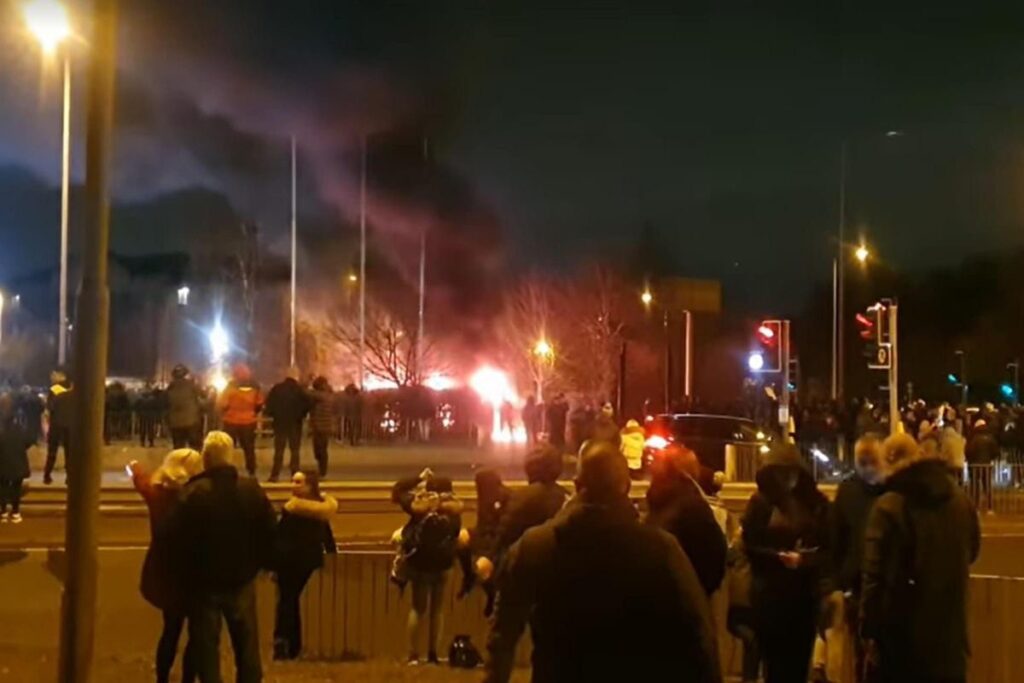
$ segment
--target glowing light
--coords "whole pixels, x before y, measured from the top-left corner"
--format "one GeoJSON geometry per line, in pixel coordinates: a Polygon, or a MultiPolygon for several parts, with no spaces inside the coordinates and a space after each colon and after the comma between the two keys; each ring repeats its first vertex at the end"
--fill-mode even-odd
{"type": "Polygon", "coordinates": [[[230,351],[231,344],[229,335],[218,320],[208,335],[212,361],[217,363],[224,359],[230,351]]]}
{"type": "Polygon", "coordinates": [[[354,283],[358,282],[358,275],[354,273],[350,273],[348,276],[348,280],[350,283],[354,283]]]}
{"type": "Polygon", "coordinates": [[[757,372],[763,369],[765,363],[763,355],[757,351],[749,355],[747,363],[750,370],[757,372]]]}
{"type": "Polygon", "coordinates": [[[854,252],[855,257],[858,261],[862,263],[866,262],[870,255],[870,253],[866,246],[860,245],[854,252]]]}
{"type": "Polygon", "coordinates": [[[775,332],[773,328],[767,325],[761,325],[757,331],[758,335],[768,340],[774,339],[775,335],[775,332]]]}
{"type": "Polygon", "coordinates": [[[394,389],[398,389],[398,384],[393,380],[374,375],[366,375],[364,379],[362,389],[365,391],[377,391],[394,389]]]}
{"type": "Polygon", "coordinates": [[[518,398],[510,382],[507,374],[493,367],[485,366],[475,372],[469,382],[470,386],[480,397],[482,401],[492,407],[492,422],[491,441],[499,444],[526,443],[526,430],[522,425],[514,426],[503,424],[501,417],[501,407],[505,402],[518,403],[518,398]]]}
{"type": "Polygon", "coordinates": [[[441,373],[436,372],[431,374],[423,381],[423,385],[428,388],[435,391],[446,391],[456,388],[458,384],[455,379],[441,373]]]}
{"type": "Polygon", "coordinates": [[[663,450],[670,444],[669,440],[662,436],[658,435],[653,435],[645,441],[645,447],[657,450],[663,450]]]}
{"type": "Polygon", "coordinates": [[[830,459],[824,452],[817,448],[814,448],[810,451],[814,458],[824,463],[828,463],[830,459]]]}
{"type": "Polygon", "coordinates": [[[219,369],[214,372],[210,378],[210,385],[216,389],[218,393],[223,391],[228,386],[228,380],[224,374],[219,369]]]}
{"type": "Polygon", "coordinates": [[[528,439],[525,427],[521,425],[514,427],[510,427],[498,428],[492,431],[491,439],[494,443],[503,444],[526,444],[528,439]]]}
{"type": "Polygon", "coordinates": [[[549,342],[542,337],[536,344],[534,348],[534,353],[538,356],[545,358],[550,357],[553,353],[553,349],[549,342]]]}
{"type": "Polygon", "coordinates": [[[23,13],[26,24],[29,30],[39,42],[45,53],[51,54],[62,41],[71,35],[70,21],[65,7],[54,0],[31,0],[24,5],[23,13]]]}
{"type": "Polygon", "coordinates": [[[771,449],[770,448],[767,444],[762,444],[759,449],[760,454],[765,454],[769,453],[771,449]]]}
{"type": "Polygon", "coordinates": [[[653,295],[649,290],[645,290],[641,295],[641,301],[645,306],[649,306],[653,301],[653,295]]]}
{"type": "Polygon", "coordinates": [[[759,441],[764,441],[766,437],[765,433],[762,431],[758,431],[755,436],[755,438],[759,441]]]}
{"type": "Polygon", "coordinates": [[[177,289],[177,300],[179,305],[183,306],[187,306],[189,301],[190,289],[187,285],[183,285],[177,289]]]}

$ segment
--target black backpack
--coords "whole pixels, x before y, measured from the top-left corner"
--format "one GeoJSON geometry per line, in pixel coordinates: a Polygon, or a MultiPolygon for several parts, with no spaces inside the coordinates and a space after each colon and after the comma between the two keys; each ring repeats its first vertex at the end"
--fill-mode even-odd
{"type": "Polygon", "coordinates": [[[408,545],[407,561],[412,568],[425,572],[438,572],[448,570],[454,561],[456,553],[456,547],[459,531],[457,519],[450,515],[432,510],[416,522],[411,532],[408,545]]]}
{"type": "Polygon", "coordinates": [[[472,669],[478,667],[482,662],[481,654],[471,641],[470,636],[466,635],[457,635],[454,638],[449,650],[449,663],[451,667],[456,668],[472,669]]]}

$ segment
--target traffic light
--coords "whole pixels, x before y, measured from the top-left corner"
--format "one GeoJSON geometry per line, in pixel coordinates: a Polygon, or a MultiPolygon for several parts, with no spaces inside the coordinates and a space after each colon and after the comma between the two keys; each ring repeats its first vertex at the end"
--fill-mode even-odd
{"type": "Polygon", "coordinates": [[[877,327],[874,321],[863,313],[858,312],[855,317],[859,332],[860,337],[866,341],[870,341],[876,338],[877,334],[877,327]]]}
{"type": "Polygon", "coordinates": [[[783,356],[782,345],[782,320],[765,320],[755,330],[754,348],[748,356],[748,367],[752,372],[763,373],[774,373],[782,371],[783,356]]]}
{"type": "Polygon", "coordinates": [[[960,377],[955,373],[950,372],[947,376],[947,380],[950,384],[958,387],[961,383],[960,377]]]}
{"type": "Polygon", "coordinates": [[[1004,382],[1000,387],[1000,391],[1002,396],[1006,399],[1011,401],[1015,399],[1015,395],[1016,393],[1014,388],[1011,384],[1004,382]]]}

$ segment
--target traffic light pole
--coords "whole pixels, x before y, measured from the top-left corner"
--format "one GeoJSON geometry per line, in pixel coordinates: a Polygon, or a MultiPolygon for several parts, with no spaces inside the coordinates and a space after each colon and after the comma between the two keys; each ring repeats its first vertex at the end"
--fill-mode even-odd
{"type": "Polygon", "coordinates": [[[786,441],[789,437],[788,430],[790,414],[790,356],[790,320],[782,320],[781,325],[781,364],[782,378],[781,397],[779,413],[779,423],[786,441]]]}
{"type": "Polygon", "coordinates": [[[891,434],[899,433],[901,420],[899,401],[898,361],[899,361],[898,344],[898,306],[894,303],[887,305],[890,351],[889,386],[890,418],[890,426],[891,434]]]}

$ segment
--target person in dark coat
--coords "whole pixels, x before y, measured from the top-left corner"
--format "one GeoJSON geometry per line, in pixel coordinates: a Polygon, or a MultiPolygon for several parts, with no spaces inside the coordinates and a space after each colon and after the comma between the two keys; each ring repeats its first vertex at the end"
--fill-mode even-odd
{"type": "Polygon", "coordinates": [[[168,407],[167,421],[170,432],[173,448],[178,449],[188,447],[198,451],[202,445],[202,414],[204,398],[201,391],[190,374],[188,368],[183,365],[177,365],[172,371],[172,379],[166,391],[166,399],[168,407]]]}
{"type": "Polygon", "coordinates": [[[817,487],[796,446],[784,443],[773,446],[756,476],[757,490],[750,499],[742,521],[744,547],[749,559],[752,576],[751,596],[758,641],[762,647],[765,683],[790,683],[807,680],[819,612],[829,588],[827,571],[829,502],[817,487]]]}
{"type": "Polygon", "coordinates": [[[273,419],[274,445],[273,465],[268,481],[277,482],[282,468],[285,445],[290,449],[290,471],[293,476],[301,467],[300,454],[303,422],[310,409],[310,399],[295,377],[293,373],[277,384],[273,386],[267,396],[264,408],[265,414],[273,419]]]}
{"type": "Polygon", "coordinates": [[[58,451],[63,447],[65,462],[65,470],[68,466],[69,442],[73,408],[72,390],[71,385],[64,372],[58,370],[51,373],[51,386],[48,392],[46,405],[49,416],[49,428],[47,436],[47,453],[44,471],[43,483],[47,485],[52,484],[52,473],[55,466],[58,451]]]}
{"type": "MultiPolygon", "coordinates": [[[[477,512],[476,525],[470,533],[470,555],[479,562],[491,557],[498,537],[500,523],[507,511],[512,492],[503,482],[498,471],[491,469],[482,469],[475,473],[475,485],[477,497],[477,512]]],[[[463,564],[463,586],[460,593],[467,594],[475,582],[479,570],[474,567],[463,564]]],[[[493,605],[493,582],[486,580],[482,582],[488,598],[485,614],[489,615],[493,605]]]]}
{"type": "Polygon", "coordinates": [[[566,444],[566,434],[567,418],[569,407],[564,394],[558,394],[554,399],[545,406],[545,421],[549,443],[560,451],[564,451],[566,444]]]}
{"type": "Polygon", "coordinates": [[[969,479],[969,490],[976,506],[980,509],[992,510],[992,493],[993,479],[995,474],[993,466],[1001,457],[1001,450],[997,439],[994,434],[992,426],[985,419],[980,419],[975,422],[971,436],[965,446],[965,458],[968,465],[969,479]]]}
{"type": "Polygon", "coordinates": [[[966,682],[969,649],[967,619],[967,597],[969,569],[980,553],[980,529],[976,511],[962,490],[954,483],[941,459],[924,457],[915,442],[908,435],[895,435],[886,440],[883,450],[887,467],[886,490],[871,509],[865,533],[861,597],[861,634],[878,679],[885,682],[915,683],[966,682]]]}
{"type": "Polygon", "coordinates": [[[537,444],[542,422],[541,408],[538,404],[535,397],[531,394],[527,398],[521,412],[522,421],[527,437],[527,443],[529,447],[535,447],[537,444]]]}
{"type": "Polygon", "coordinates": [[[648,522],[663,529],[675,537],[691,562],[706,595],[710,597],[719,587],[724,579],[728,549],[727,541],[696,479],[700,468],[696,454],[678,445],[672,445],[653,463],[651,483],[647,493],[648,522]]]}
{"type": "Polygon", "coordinates": [[[28,450],[33,442],[28,430],[18,424],[15,418],[14,401],[10,394],[0,394],[0,523],[21,523],[22,519],[20,508],[24,480],[30,476],[28,450]]]}
{"type": "Polygon", "coordinates": [[[157,429],[162,419],[164,407],[164,395],[158,388],[151,383],[147,383],[143,391],[139,396],[136,405],[136,411],[139,423],[140,446],[154,448],[157,429]]]}
{"type": "Polygon", "coordinates": [[[203,454],[205,471],[188,482],[168,523],[173,555],[185,588],[189,634],[197,673],[202,683],[221,682],[219,642],[222,621],[226,621],[234,652],[238,683],[259,683],[262,679],[256,606],[255,579],[260,570],[272,568],[275,537],[276,513],[255,478],[242,478],[233,464],[234,440],[228,433],[214,431],[206,436],[203,454]]]}
{"type": "Polygon", "coordinates": [[[343,439],[348,441],[351,446],[358,446],[362,436],[363,398],[362,393],[356,385],[350,382],[343,390],[343,439]]]}
{"type": "Polygon", "coordinates": [[[277,528],[275,564],[278,594],[274,636],[274,659],[289,660],[299,657],[302,649],[301,633],[300,598],[306,584],[314,571],[322,567],[324,553],[336,553],[337,549],[330,523],[331,518],[337,513],[339,503],[332,497],[321,494],[317,470],[297,472],[292,478],[293,488],[292,496],[285,505],[277,528]]]}
{"type": "Polygon", "coordinates": [[[528,622],[533,641],[532,674],[533,683],[589,683],[593,681],[652,681],[671,680],[698,683],[716,683],[722,680],[710,610],[692,566],[674,538],[654,526],[640,524],[628,496],[631,482],[625,460],[615,447],[600,442],[585,450],[576,485],[578,497],[553,519],[530,530],[509,550],[498,576],[498,593],[488,646],[485,683],[507,683],[511,674],[517,644],[528,622]]]}
{"type": "MultiPolygon", "coordinates": [[[[852,633],[859,632],[858,620],[864,536],[869,514],[874,503],[884,491],[884,472],[882,464],[882,442],[875,436],[869,435],[859,438],[854,447],[855,476],[843,480],[838,486],[830,517],[830,543],[834,575],[833,588],[841,593],[846,606],[844,611],[852,633]]],[[[856,670],[863,671],[863,652],[858,638],[855,643],[857,665],[856,670]]]]}
{"type": "MultiPolygon", "coordinates": [[[[152,475],[147,474],[137,460],[129,464],[134,487],[146,503],[149,515],[151,539],[143,565],[140,590],[144,599],[162,612],[163,628],[157,647],[155,661],[157,683],[168,683],[177,651],[179,640],[186,621],[185,589],[176,571],[177,566],[168,529],[168,522],[178,503],[182,487],[192,478],[200,474],[203,468],[202,456],[192,449],[176,449],[167,455],[161,467],[152,475]]],[[[196,677],[192,649],[187,646],[182,661],[182,683],[192,683],[196,677]]]]}
{"type": "Polygon", "coordinates": [[[32,444],[38,443],[42,432],[42,417],[45,411],[45,404],[39,395],[27,385],[18,394],[16,402],[16,409],[21,423],[28,433],[32,444]]]}
{"type": "Polygon", "coordinates": [[[329,460],[329,445],[337,427],[336,406],[336,397],[326,378],[321,376],[316,378],[309,393],[309,398],[311,406],[310,419],[314,456],[317,463],[320,477],[326,476],[329,460]]]}

